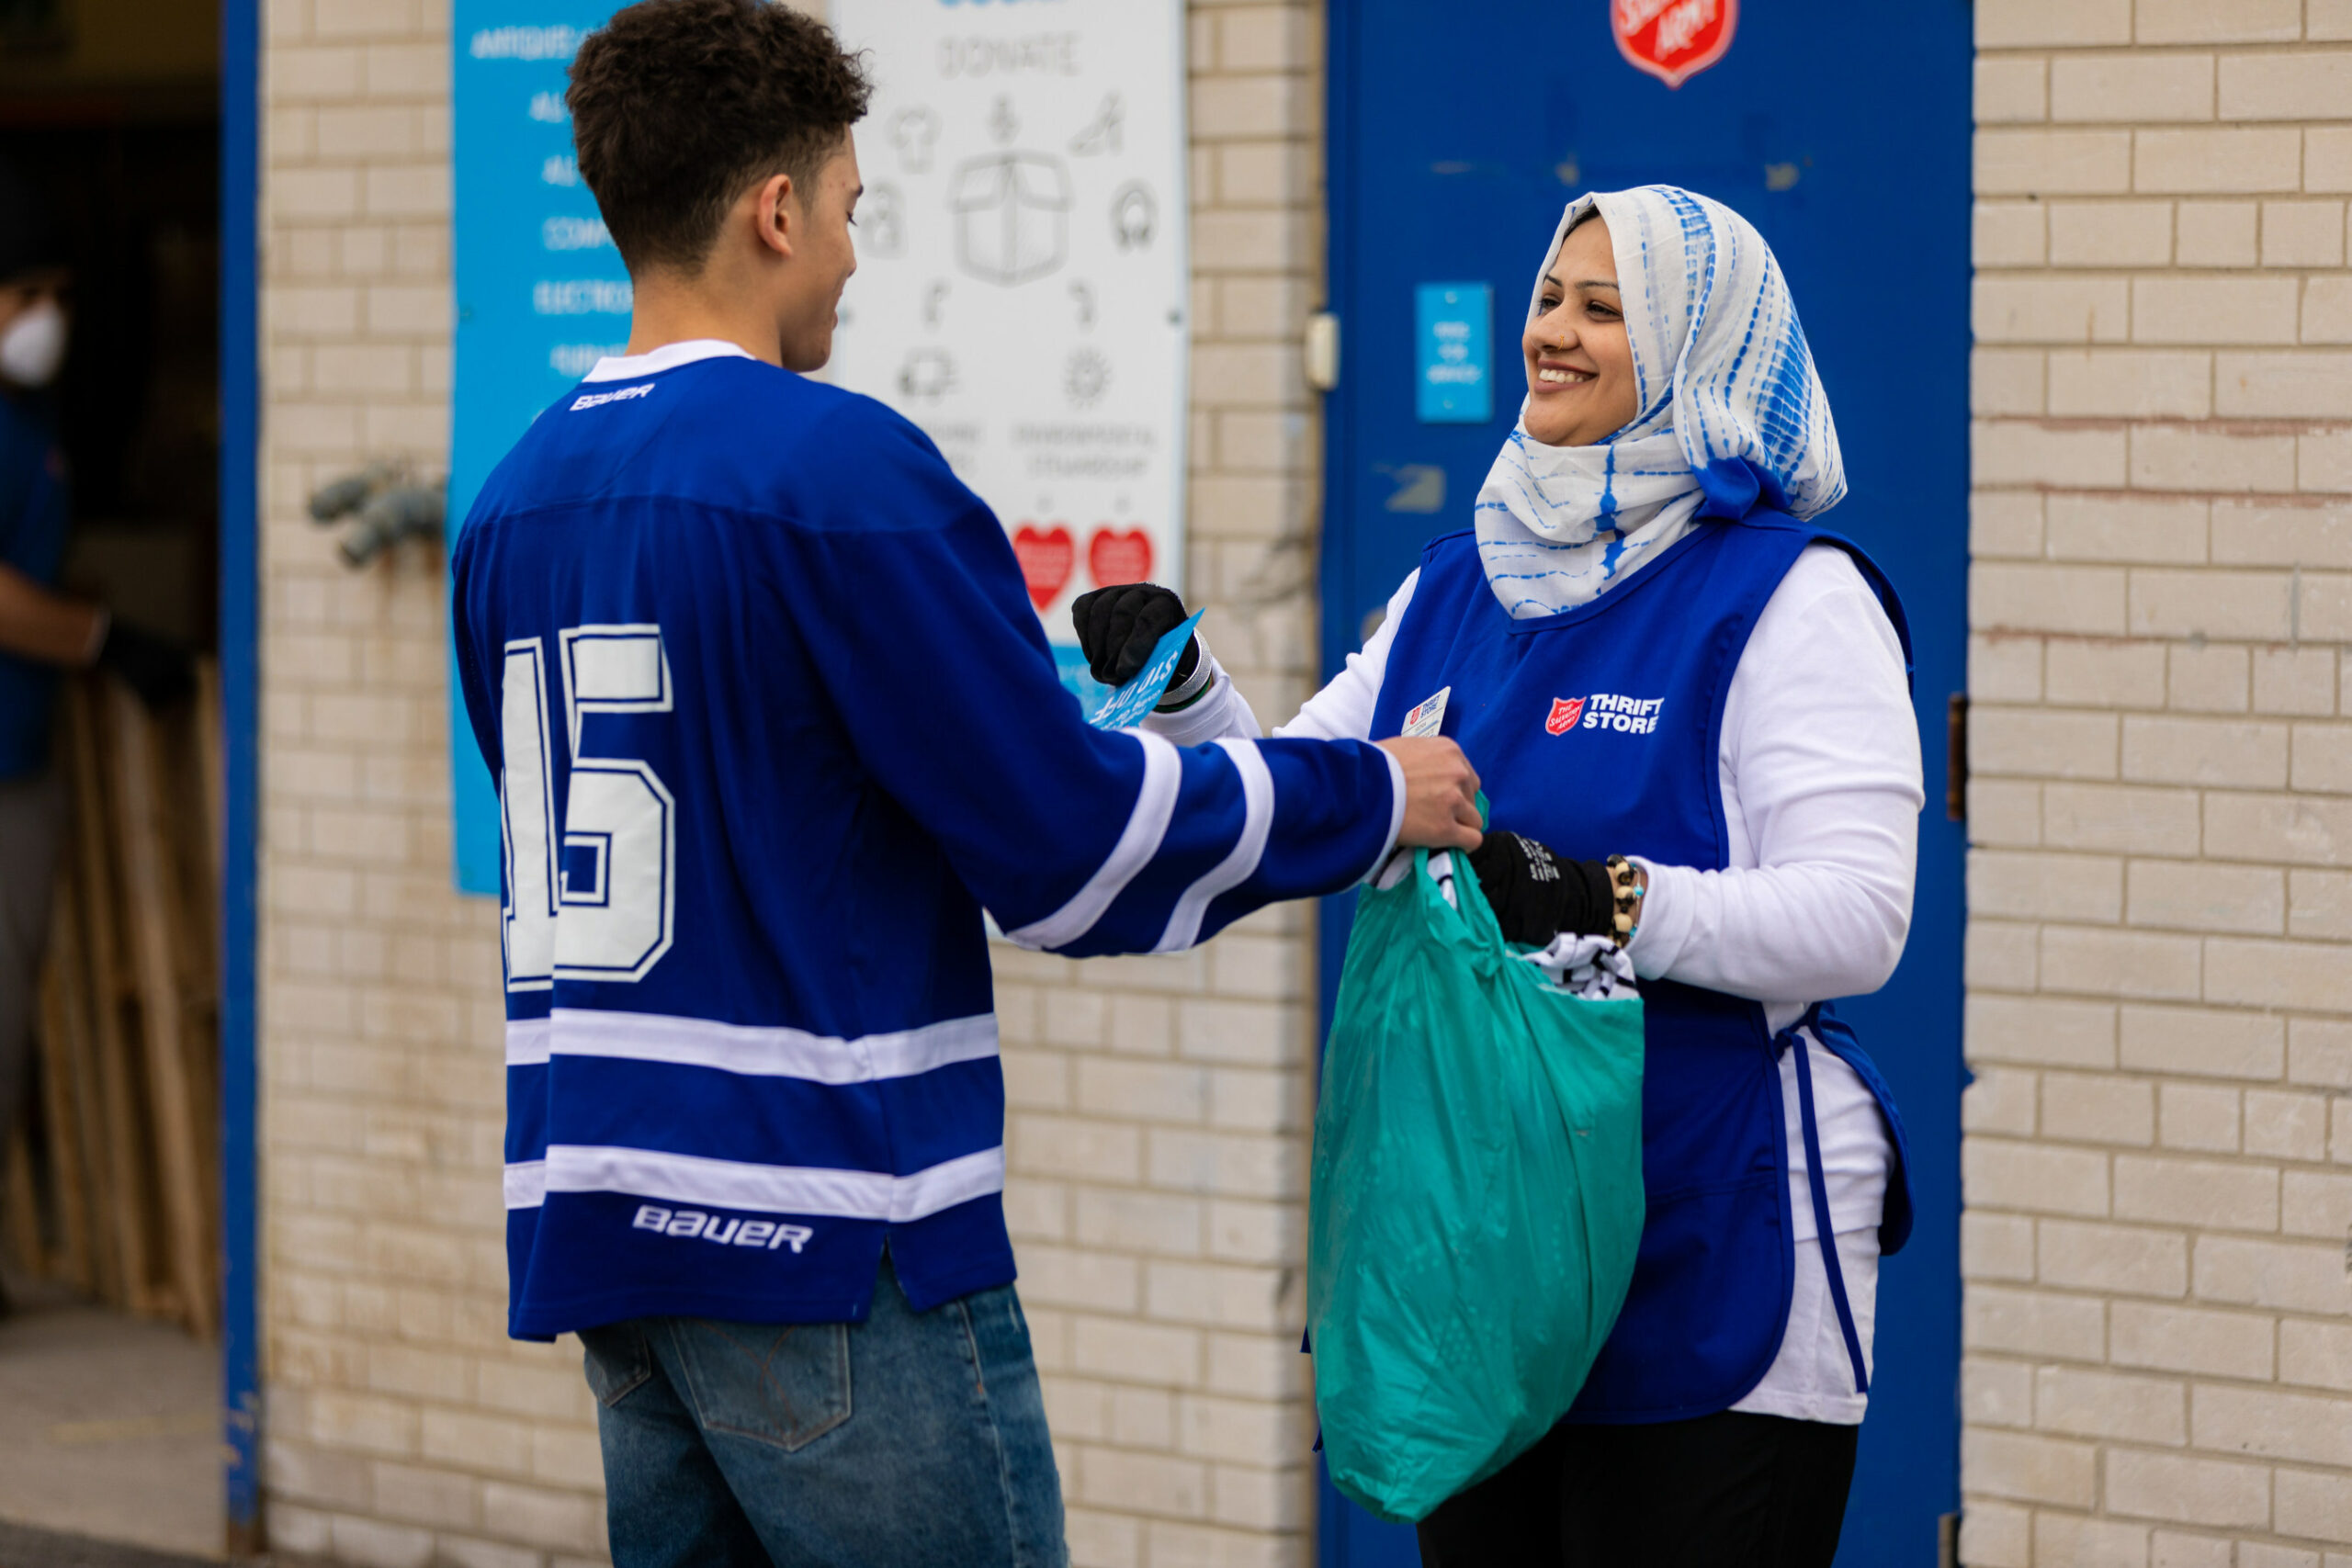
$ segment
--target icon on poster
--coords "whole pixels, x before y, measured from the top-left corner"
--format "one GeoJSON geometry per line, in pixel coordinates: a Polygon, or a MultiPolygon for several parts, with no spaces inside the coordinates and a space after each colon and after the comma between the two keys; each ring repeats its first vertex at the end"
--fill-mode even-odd
{"type": "Polygon", "coordinates": [[[1092,347],[1081,346],[1069,355],[1065,372],[1065,391],[1071,408],[1081,411],[1091,409],[1101,401],[1111,382],[1112,366],[1103,355],[1092,347]]]}
{"type": "Polygon", "coordinates": [[[902,395],[911,400],[937,402],[956,387],[956,361],[945,350],[933,347],[917,347],[909,353],[899,372],[898,386],[902,395]]]}
{"type": "Polygon", "coordinates": [[[1146,249],[1149,246],[1157,225],[1158,203],[1148,186],[1140,181],[1129,181],[1114,194],[1111,207],[1112,228],[1118,248],[1123,251],[1146,249]]]}
{"type": "Polygon", "coordinates": [[[1150,581],[1153,558],[1149,536],[1140,528],[1131,528],[1123,532],[1108,526],[1096,528],[1087,547],[1089,571],[1098,588],[1150,581]]]}
{"type": "Polygon", "coordinates": [[[906,171],[916,174],[926,173],[932,167],[933,150],[941,132],[939,117],[928,107],[919,105],[900,111],[890,122],[892,143],[906,171]]]}
{"type": "Polygon", "coordinates": [[[1069,143],[1069,152],[1076,156],[1091,156],[1104,153],[1117,153],[1123,150],[1125,113],[1118,93],[1113,92],[1105,96],[1093,119],[1069,143]]]}
{"type": "Polygon", "coordinates": [[[1068,216],[1072,198],[1068,168],[1057,159],[1038,153],[1007,152],[966,161],[956,173],[950,205],[956,217],[956,253],[959,266],[970,276],[1008,287],[1046,276],[1061,267],[1068,255],[1068,216]]]}
{"type": "Polygon", "coordinates": [[[906,217],[903,199],[898,186],[888,182],[876,182],[866,189],[857,214],[863,253],[875,259],[898,259],[906,254],[906,217]]]}
{"type": "Polygon", "coordinates": [[[1046,530],[1024,522],[1015,530],[1012,543],[1032,603],[1041,614],[1059,594],[1072,574],[1076,561],[1074,542],[1067,526],[1057,523],[1046,530]]]}

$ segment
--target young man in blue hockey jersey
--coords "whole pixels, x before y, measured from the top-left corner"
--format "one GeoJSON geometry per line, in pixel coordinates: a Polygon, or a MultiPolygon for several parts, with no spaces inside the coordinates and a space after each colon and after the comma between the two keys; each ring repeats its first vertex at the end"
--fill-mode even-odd
{"type": "Polygon", "coordinates": [[[860,182],[850,132],[868,97],[859,69],[820,24],[762,0],[645,0],[582,42],[569,91],[580,164],[637,286],[630,344],[542,415],[483,487],[455,551],[455,628],[464,701],[500,792],[504,829],[511,1331],[527,1338],[579,1332],[599,1412],[617,1564],[1061,1564],[1060,1496],[1001,1212],[1003,1100],[982,907],[1020,943],[1075,955],[1181,949],[1266,902],[1343,889],[1400,842],[1474,846],[1476,778],[1451,742],[1227,741],[1186,751],[1143,732],[1094,732],[1062,689],[1001,527],[919,431],[879,403],[802,378],[828,358],[860,182]]]}

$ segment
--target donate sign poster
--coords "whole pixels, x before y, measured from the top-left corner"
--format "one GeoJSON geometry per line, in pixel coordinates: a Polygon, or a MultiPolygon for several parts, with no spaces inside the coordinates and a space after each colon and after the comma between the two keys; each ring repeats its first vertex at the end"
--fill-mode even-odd
{"type": "Polygon", "coordinates": [[[865,51],[877,91],[856,141],[865,191],[858,211],[858,269],[844,296],[831,378],[888,402],[926,431],[956,472],[1001,518],[1067,681],[1091,714],[1109,694],[1086,676],[1068,614],[1071,599],[1091,588],[1148,579],[1181,590],[1189,325],[1183,6],[1179,0],[831,0],[831,21],[846,47],[865,51]]]}
{"type": "MultiPolygon", "coordinates": [[[[618,353],[627,341],[632,297],[628,276],[574,162],[571,121],[563,102],[569,65],[581,39],[617,8],[610,0],[456,0],[452,17],[455,327],[448,515],[462,520],[491,471],[537,416],[606,353],[618,353]]],[[[450,709],[457,882],[463,892],[499,892],[500,838],[495,791],[465,719],[453,670],[450,709]]]]}

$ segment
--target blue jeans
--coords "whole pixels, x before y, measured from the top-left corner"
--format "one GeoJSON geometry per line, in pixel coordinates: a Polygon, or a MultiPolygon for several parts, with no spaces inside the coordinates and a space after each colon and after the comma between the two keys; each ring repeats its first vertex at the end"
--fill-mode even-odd
{"type": "Polygon", "coordinates": [[[673,1317],[639,1318],[582,1331],[587,1381],[596,1396],[615,1568],[1067,1568],[1062,1501],[1025,1321],[1012,1286],[978,1292],[920,1314],[911,1310],[885,1254],[867,1321],[861,1324],[766,1325],[673,1317]]]}

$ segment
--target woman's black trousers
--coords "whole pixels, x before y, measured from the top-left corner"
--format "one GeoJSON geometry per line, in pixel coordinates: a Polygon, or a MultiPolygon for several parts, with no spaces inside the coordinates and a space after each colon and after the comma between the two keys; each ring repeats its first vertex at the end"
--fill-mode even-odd
{"type": "Polygon", "coordinates": [[[1728,1411],[1692,1420],[1641,1426],[1561,1425],[1504,1471],[1448,1500],[1418,1527],[1423,1568],[1824,1568],[1835,1556],[1853,1470],[1860,1427],[1728,1411]]]}

